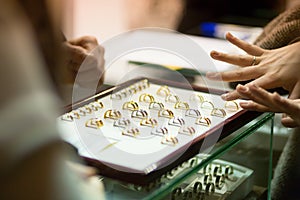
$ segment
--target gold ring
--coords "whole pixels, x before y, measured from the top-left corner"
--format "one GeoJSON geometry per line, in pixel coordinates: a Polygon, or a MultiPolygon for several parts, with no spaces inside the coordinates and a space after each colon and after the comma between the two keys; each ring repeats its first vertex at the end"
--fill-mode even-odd
{"type": "Polygon", "coordinates": [[[213,108],[213,110],[211,112],[211,116],[221,117],[225,117],[226,115],[226,111],[223,109],[217,108],[213,108]]]}
{"type": "Polygon", "coordinates": [[[211,120],[207,117],[199,117],[198,119],[197,117],[195,124],[205,126],[210,126],[211,124],[211,120]]]}
{"type": "Polygon", "coordinates": [[[188,103],[184,102],[177,102],[174,106],[175,109],[188,110],[189,108],[189,107],[188,103]]]}
{"type": "Polygon", "coordinates": [[[115,93],[111,94],[110,98],[114,100],[121,100],[122,98],[121,94],[119,93],[115,93]]]}
{"type": "Polygon", "coordinates": [[[74,118],[71,113],[67,113],[61,116],[61,120],[72,122],[74,121],[74,118]]]}
{"type": "Polygon", "coordinates": [[[174,115],[172,111],[168,109],[161,109],[158,113],[158,117],[170,118],[170,119],[174,117],[174,115]]]}
{"type": "Polygon", "coordinates": [[[122,135],[130,136],[131,137],[135,137],[140,134],[140,132],[138,128],[132,128],[128,129],[122,132],[122,135]]]}
{"type": "Polygon", "coordinates": [[[93,102],[89,104],[89,105],[93,111],[98,111],[98,110],[103,108],[104,107],[103,103],[98,100],[95,102],[93,102]]]}
{"type": "Polygon", "coordinates": [[[252,61],[251,66],[254,66],[256,63],[256,56],[253,56],[253,60],[252,61]]]}
{"type": "Polygon", "coordinates": [[[107,110],[104,114],[104,119],[108,119],[107,118],[111,119],[116,120],[120,118],[121,118],[122,115],[121,115],[120,111],[114,110],[107,110]]]}
{"type": "Polygon", "coordinates": [[[150,87],[150,84],[148,80],[146,79],[143,80],[137,83],[138,84],[138,88],[140,88],[140,90],[146,89],[146,88],[150,87]]]}
{"type": "Polygon", "coordinates": [[[153,96],[149,94],[143,93],[145,94],[141,94],[139,97],[139,101],[142,102],[151,103],[155,101],[153,96]]]}
{"type": "Polygon", "coordinates": [[[170,94],[170,90],[169,90],[168,86],[161,86],[157,91],[157,95],[161,96],[166,97],[170,94]]]}
{"type": "Polygon", "coordinates": [[[86,128],[87,127],[98,129],[102,127],[104,125],[102,120],[97,118],[91,118],[93,119],[89,119],[85,124],[86,128]]]}
{"type": "Polygon", "coordinates": [[[134,87],[136,86],[131,85],[127,90],[130,94],[135,94],[137,91],[138,90],[134,87]]]}
{"type": "MultiPolygon", "coordinates": [[[[80,116],[86,116],[86,113],[87,113],[86,109],[82,108],[77,109],[75,112],[77,112],[80,116]]],[[[73,111],[74,112],[74,111],[73,111]]],[[[90,114],[90,113],[89,113],[90,114]]]]}
{"type": "Polygon", "coordinates": [[[156,102],[151,102],[149,105],[149,109],[158,110],[160,110],[164,108],[164,105],[162,103],[156,102]]]}
{"type": "Polygon", "coordinates": [[[150,118],[145,118],[147,119],[143,119],[140,121],[140,125],[143,126],[145,126],[152,127],[152,128],[156,126],[158,123],[156,119],[150,118]]]}
{"type": "Polygon", "coordinates": [[[165,101],[168,102],[172,103],[176,103],[180,101],[179,97],[176,95],[170,94],[167,96],[166,97],[165,101]]]}
{"type": "Polygon", "coordinates": [[[85,105],[84,108],[86,113],[91,114],[93,111],[91,107],[88,106],[90,105],[85,105]]]}
{"type": "Polygon", "coordinates": [[[128,101],[130,102],[126,102],[124,103],[122,108],[125,110],[129,110],[132,111],[140,109],[139,108],[139,107],[137,103],[133,101],[128,101]]]}
{"type": "Polygon", "coordinates": [[[80,119],[80,116],[78,112],[76,111],[72,111],[71,113],[72,117],[76,119],[80,119]]]}
{"type": "Polygon", "coordinates": [[[227,101],[225,104],[225,109],[230,112],[235,112],[239,110],[239,108],[238,104],[234,101],[227,101]]]}
{"type": "Polygon", "coordinates": [[[177,143],[178,145],[178,141],[177,137],[173,136],[166,136],[162,139],[161,143],[163,144],[175,146],[177,143]]]}

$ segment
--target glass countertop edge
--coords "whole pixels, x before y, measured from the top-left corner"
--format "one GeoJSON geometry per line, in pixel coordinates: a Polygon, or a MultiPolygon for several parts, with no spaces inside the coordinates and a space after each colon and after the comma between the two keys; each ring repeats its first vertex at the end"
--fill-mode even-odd
{"type": "MultiPolygon", "coordinates": [[[[172,189],[180,185],[183,181],[191,176],[218,157],[225,153],[231,148],[261,127],[268,121],[272,119],[274,117],[274,113],[265,113],[260,116],[261,118],[255,123],[248,127],[248,128],[244,130],[231,140],[226,143],[219,148],[213,153],[208,156],[204,159],[197,165],[194,167],[190,168],[190,170],[179,175],[164,186],[155,190],[146,197],[143,199],[146,200],[160,199],[166,196],[170,193],[172,189]]],[[[251,123],[250,121],[248,124],[251,123]]],[[[238,131],[241,129],[237,130],[238,131]]]]}

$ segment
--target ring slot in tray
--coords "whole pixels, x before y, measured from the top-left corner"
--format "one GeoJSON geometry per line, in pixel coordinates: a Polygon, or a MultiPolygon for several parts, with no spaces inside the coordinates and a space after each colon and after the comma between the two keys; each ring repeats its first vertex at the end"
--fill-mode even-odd
{"type": "Polygon", "coordinates": [[[239,100],[227,103],[219,97],[224,91],[198,87],[174,82],[141,78],[132,80],[104,91],[67,107],[67,112],[58,118],[58,126],[64,140],[75,146],[82,157],[90,164],[98,168],[100,173],[104,176],[140,185],[146,185],[160,177],[164,173],[209,147],[213,145],[220,140],[260,115],[261,113],[243,110],[238,105],[239,100]]]}

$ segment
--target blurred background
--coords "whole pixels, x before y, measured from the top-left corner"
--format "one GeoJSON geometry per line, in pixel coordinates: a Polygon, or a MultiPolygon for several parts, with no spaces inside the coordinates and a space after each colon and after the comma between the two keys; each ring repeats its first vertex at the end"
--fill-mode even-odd
{"type": "MultiPolygon", "coordinates": [[[[226,31],[232,31],[233,27],[246,32],[252,27],[259,30],[279,14],[287,9],[291,8],[300,3],[300,0],[253,0],[249,1],[233,0],[224,0],[220,1],[214,0],[108,0],[65,0],[63,30],[67,38],[75,38],[84,35],[92,35],[96,37],[100,43],[114,36],[129,30],[145,27],[160,27],[175,30],[185,34],[201,36],[219,37],[211,33],[215,30],[215,24],[223,27],[230,26],[226,31]]],[[[258,186],[267,187],[267,177],[269,149],[269,132],[262,130],[252,136],[247,142],[240,145],[235,149],[227,154],[223,159],[241,164],[255,170],[256,172],[254,184],[258,186]]],[[[290,131],[280,125],[280,115],[275,118],[275,136],[273,142],[274,157],[273,170],[275,166],[287,139],[290,131]]],[[[115,75],[117,80],[121,77],[116,74],[126,74],[128,70],[124,67],[126,64],[115,63],[118,65],[113,73],[106,72],[106,78],[105,83],[115,83],[116,81],[107,81],[108,76],[111,80],[115,75]]],[[[220,44],[217,49],[229,49],[225,41],[217,40],[220,44]]],[[[194,83],[201,85],[201,80],[196,79],[194,83]]],[[[212,45],[215,45],[212,39],[207,41],[212,45]]],[[[208,81],[211,87],[218,85],[208,81]]],[[[154,72],[156,75],[161,73],[154,72]]]]}
{"type": "Polygon", "coordinates": [[[199,26],[204,22],[211,22],[260,27],[265,25],[273,18],[281,12],[300,3],[300,0],[254,0],[250,1],[230,0],[217,1],[215,0],[124,0],[65,0],[64,15],[64,31],[67,37],[70,38],[86,35],[93,35],[97,37],[100,42],[127,30],[142,27],[162,27],[177,30],[184,33],[194,34],[199,35],[203,34],[199,26]]]}

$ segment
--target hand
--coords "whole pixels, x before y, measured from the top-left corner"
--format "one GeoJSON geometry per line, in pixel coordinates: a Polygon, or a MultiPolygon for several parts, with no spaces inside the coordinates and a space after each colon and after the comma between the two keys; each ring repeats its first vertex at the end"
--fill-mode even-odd
{"type": "Polygon", "coordinates": [[[97,175],[97,171],[95,168],[83,165],[84,164],[75,163],[71,161],[66,161],[67,166],[75,175],[80,177],[79,181],[80,182],[76,183],[79,187],[81,191],[78,191],[84,194],[87,194],[94,199],[103,200],[105,195],[103,182],[101,181],[102,179],[97,175]]]}
{"type": "Polygon", "coordinates": [[[67,54],[65,61],[67,68],[67,72],[73,84],[76,78],[76,84],[85,87],[96,87],[100,86],[103,82],[104,62],[104,51],[103,47],[99,46],[96,38],[89,36],[86,36],[70,40],[63,43],[64,48],[67,54]]]}
{"type": "MultiPolygon", "coordinates": [[[[228,81],[228,82],[237,81],[243,81],[256,79],[245,85],[254,84],[265,89],[269,89],[278,87],[282,87],[290,92],[290,99],[300,98],[300,50],[299,52],[300,42],[277,49],[271,50],[265,50],[257,46],[250,44],[235,37],[228,33],[226,35],[226,39],[230,42],[248,53],[248,55],[234,55],[222,53],[214,51],[211,52],[211,57],[215,59],[240,66],[241,68],[235,70],[217,73],[218,72],[209,72],[205,75],[210,79],[228,81]]],[[[225,100],[233,100],[240,97],[239,93],[235,90],[221,96],[225,100]]]]}
{"type": "Polygon", "coordinates": [[[66,161],[67,166],[69,167],[71,171],[72,171],[84,179],[88,179],[90,177],[96,176],[97,174],[97,169],[93,167],[87,166],[80,163],[76,163],[71,161],[66,161]]]}
{"type": "Polygon", "coordinates": [[[258,111],[265,112],[273,112],[284,113],[281,121],[284,126],[289,127],[295,127],[300,126],[300,99],[293,100],[284,98],[279,95],[275,92],[276,93],[270,93],[260,87],[259,87],[254,84],[249,84],[246,86],[238,85],[236,89],[237,93],[242,97],[253,101],[240,102],[240,106],[245,109],[258,111]]]}

